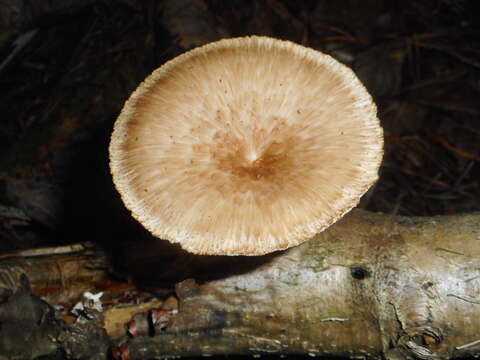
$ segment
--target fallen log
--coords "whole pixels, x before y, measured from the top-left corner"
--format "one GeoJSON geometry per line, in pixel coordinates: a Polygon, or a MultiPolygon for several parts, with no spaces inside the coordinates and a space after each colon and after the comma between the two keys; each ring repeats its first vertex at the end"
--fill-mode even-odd
{"type": "MultiPolygon", "coordinates": [[[[132,284],[112,279],[107,253],[94,246],[77,245],[72,252],[44,254],[40,256],[21,254],[3,258],[0,262],[0,287],[4,289],[3,303],[0,307],[0,353],[7,358],[23,358],[13,339],[8,340],[9,348],[5,352],[6,326],[15,329],[15,319],[11,318],[13,300],[30,296],[42,310],[32,313],[33,323],[29,329],[22,321],[23,331],[32,332],[50,329],[49,341],[38,336],[38,341],[51,342],[33,355],[39,356],[60,350],[70,358],[100,358],[109,352],[116,358],[143,359],[182,356],[289,354],[308,354],[312,356],[335,356],[397,359],[401,358],[444,359],[480,355],[480,214],[475,214],[422,218],[411,218],[369,213],[357,210],[303,245],[259,258],[252,257],[230,258],[230,263],[222,262],[224,269],[213,261],[218,276],[208,281],[191,279],[178,282],[173,290],[176,300],[160,301],[132,284]],[[56,316],[44,315],[53,311],[51,305],[63,304],[64,309],[70,310],[86,290],[92,293],[103,291],[101,312],[85,305],[84,315],[74,315],[56,311],[56,316]],[[243,269],[231,269],[240,262],[254,264],[243,269]],[[116,320],[120,318],[129,320],[123,329],[116,320]],[[30,285],[21,282],[21,278],[28,278],[30,285]],[[38,300],[40,295],[51,304],[38,300]]],[[[150,272],[161,268],[150,261],[150,272]]]]}

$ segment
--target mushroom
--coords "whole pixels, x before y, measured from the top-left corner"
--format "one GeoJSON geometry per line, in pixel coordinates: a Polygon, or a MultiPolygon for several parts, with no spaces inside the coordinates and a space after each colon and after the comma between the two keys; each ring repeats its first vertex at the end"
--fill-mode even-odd
{"type": "Polygon", "coordinates": [[[114,183],[126,206],[137,220],[156,237],[178,243],[187,251],[198,254],[237,255],[260,255],[298,245],[332,224],[353,208],[376,179],[383,152],[383,133],[376,115],[376,107],[367,91],[350,69],[323,53],[287,41],[254,36],[220,40],[184,53],[155,70],[134,92],[124,106],[115,124],[110,145],[110,165],[114,183]]]}

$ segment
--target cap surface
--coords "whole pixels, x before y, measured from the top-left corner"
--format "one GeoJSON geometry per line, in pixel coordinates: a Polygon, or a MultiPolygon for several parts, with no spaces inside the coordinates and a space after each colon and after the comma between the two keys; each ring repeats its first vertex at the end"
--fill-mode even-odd
{"type": "Polygon", "coordinates": [[[264,37],[245,37],[218,41],[187,52],[168,62],[152,73],[137,89],[126,103],[114,127],[110,145],[110,165],[114,182],[125,204],[135,218],[155,236],[180,244],[186,250],[197,254],[258,255],[298,245],[333,223],[356,205],[361,197],[376,179],[383,152],[383,135],[371,97],[352,71],[329,56],[293,43],[264,37]]]}

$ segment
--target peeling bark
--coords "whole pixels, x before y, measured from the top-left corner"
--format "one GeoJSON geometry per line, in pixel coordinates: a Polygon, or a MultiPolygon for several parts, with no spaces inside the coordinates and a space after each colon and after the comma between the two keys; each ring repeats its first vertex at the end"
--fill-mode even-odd
{"type": "MultiPolygon", "coordinates": [[[[398,217],[355,211],[332,227],[301,246],[267,256],[262,263],[254,258],[243,258],[246,262],[257,261],[258,266],[249,267],[247,271],[199,283],[192,279],[179,282],[174,289],[179,302],[178,313],[169,313],[162,326],[130,337],[111,330],[104,318],[113,310],[107,310],[91,321],[99,328],[107,325],[103,353],[110,347],[128,349],[130,359],[226,354],[291,354],[332,355],[352,357],[446,359],[468,355],[480,355],[480,214],[422,218],[398,217]]],[[[128,290],[132,292],[133,286],[108,280],[107,257],[99,249],[91,248],[74,255],[53,255],[42,257],[4,259],[1,264],[0,286],[9,287],[12,283],[4,282],[10,272],[26,273],[34,293],[46,295],[41,291],[45,278],[38,275],[37,265],[50,277],[50,283],[63,283],[56,294],[51,292],[45,297],[50,301],[62,298],[64,302],[78,300],[79,293],[69,287],[83,283],[92,291],[103,289],[106,307],[120,311],[124,307],[131,314],[136,313],[134,306],[151,321],[151,312],[145,312],[147,298],[142,296],[139,304],[122,305],[111,300],[128,290]],[[54,269],[66,267],[69,258],[74,265],[67,265],[78,270],[69,273],[68,281],[58,279],[66,273],[54,269]],[[98,265],[84,270],[88,263],[98,265]]],[[[64,335],[58,346],[68,349],[73,340],[64,335]]],[[[64,325],[60,332],[72,331],[78,324],[64,325]]],[[[159,301],[152,301],[152,308],[159,308],[159,301]]],[[[85,341],[89,341],[89,333],[83,334],[85,341]]],[[[73,351],[65,351],[73,357],[73,351]]]]}

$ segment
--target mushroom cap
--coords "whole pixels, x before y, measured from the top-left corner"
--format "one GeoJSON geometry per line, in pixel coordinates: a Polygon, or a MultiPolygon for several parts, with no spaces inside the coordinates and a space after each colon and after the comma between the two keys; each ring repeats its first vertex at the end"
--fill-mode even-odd
{"type": "Polygon", "coordinates": [[[367,91],[350,69],[325,54],[290,42],[264,37],[245,37],[217,41],[184,53],[155,70],[136,90],[125,104],[115,124],[110,145],[110,165],[115,185],[125,204],[135,218],[155,236],[179,244],[187,251],[198,254],[239,255],[260,255],[298,245],[326,228],[352,209],[376,179],[383,152],[383,133],[376,115],[376,107],[367,91]]]}

